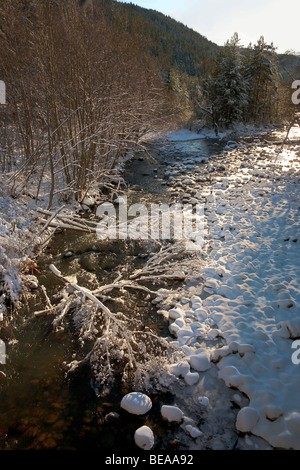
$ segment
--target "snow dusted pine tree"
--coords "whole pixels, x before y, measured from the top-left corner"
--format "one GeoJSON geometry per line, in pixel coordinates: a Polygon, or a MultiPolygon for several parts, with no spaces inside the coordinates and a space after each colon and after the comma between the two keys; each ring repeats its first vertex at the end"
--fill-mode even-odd
{"type": "Polygon", "coordinates": [[[240,122],[243,117],[245,107],[248,101],[248,97],[247,88],[244,81],[243,72],[243,67],[241,63],[241,54],[239,44],[240,40],[237,33],[235,33],[230,40],[227,41],[222,52],[217,68],[217,75],[214,81],[214,88],[216,93],[215,100],[215,110],[220,124],[226,127],[236,122],[240,122]]]}

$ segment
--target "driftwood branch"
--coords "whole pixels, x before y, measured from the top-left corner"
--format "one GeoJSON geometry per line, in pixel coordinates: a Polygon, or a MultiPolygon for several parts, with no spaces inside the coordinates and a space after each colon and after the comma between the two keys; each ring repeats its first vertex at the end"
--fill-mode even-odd
{"type": "Polygon", "coordinates": [[[167,339],[159,337],[134,318],[129,318],[121,312],[114,313],[96,296],[114,289],[133,288],[142,290],[149,294],[158,294],[142,286],[137,285],[131,281],[119,281],[119,275],[115,282],[92,291],[78,285],[75,279],[66,277],[52,264],[49,269],[66,287],[65,294],[57,309],[57,315],[53,323],[54,328],[58,328],[68,312],[72,312],[73,318],[79,325],[79,340],[84,344],[86,338],[93,341],[92,347],[82,360],[72,361],[68,366],[69,372],[75,371],[82,364],[89,364],[94,374],[95,380],[95,388],[109,388],[114,381],[114,372],[113,368],[115,363],[124,363],[122,377],[127,380],[131,377],[136,385],[142,388],[149,388],[149,376],[157,374],[161,374],[165,365],[169,363],[170,358],[179,353],[175,347],[171,345],[167,339]]]}

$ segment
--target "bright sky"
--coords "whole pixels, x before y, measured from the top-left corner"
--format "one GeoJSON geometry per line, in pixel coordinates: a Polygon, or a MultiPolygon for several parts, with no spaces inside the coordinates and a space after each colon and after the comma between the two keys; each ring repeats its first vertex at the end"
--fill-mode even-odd
{"type": "MultiPolygon", "coordinates": [[[[279,53],[292,49],[300,53],[300,36],[299,32],[300,10],[300,0],[294,0],[179,0],[132,0],[136,4],[143,7],[156,10],[168,15],[202,34],[215,43],[223,45],[236,31],[241,39],[241,45],[247,46],[250,42],[255,43],[262,34],[268,43],[273,42],[279,53]]],[[[130,0],[120,0],[129,4],[130,0]]]]}

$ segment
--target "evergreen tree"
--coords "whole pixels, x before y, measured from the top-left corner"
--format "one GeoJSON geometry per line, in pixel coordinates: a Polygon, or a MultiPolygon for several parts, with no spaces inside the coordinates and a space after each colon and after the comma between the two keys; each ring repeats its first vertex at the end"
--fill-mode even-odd
{"type": "Polygon", "coordinates": [[[244,66],[244,78],[248,88],[249,98],[249,102],[244,116],[246,120],[258,124],[270,122],[275,117],[277,112],[279,76],[278,67],[278,60],[273,43],[269,46],[262,35],[255,45],[249,45],[245,53],[243,62],[244,66]]]}

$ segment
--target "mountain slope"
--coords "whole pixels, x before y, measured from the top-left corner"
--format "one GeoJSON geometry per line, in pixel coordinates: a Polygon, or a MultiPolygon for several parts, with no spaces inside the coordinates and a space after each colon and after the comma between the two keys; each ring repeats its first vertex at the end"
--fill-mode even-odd
{"type": "Polygon", "coordinates": [[[98,0],[98,4],[105,9],[107,17],[112,21],[118,23],[120,28],[125,29],[130,35],[134,34],[139,36],[141,47],[150,53],[152,57],[156,59],[159,64],[161,70],[166,72],[171,67],[176,67],[180,72],[185,73],[190,76],[201,76],[208,70],[210,61],[216,54],[220,47],[215,44],[200,34],[189,28],[183,24],[159,12],[140,7],[131,3],[123,3],[113,0],[98,0]]]}

